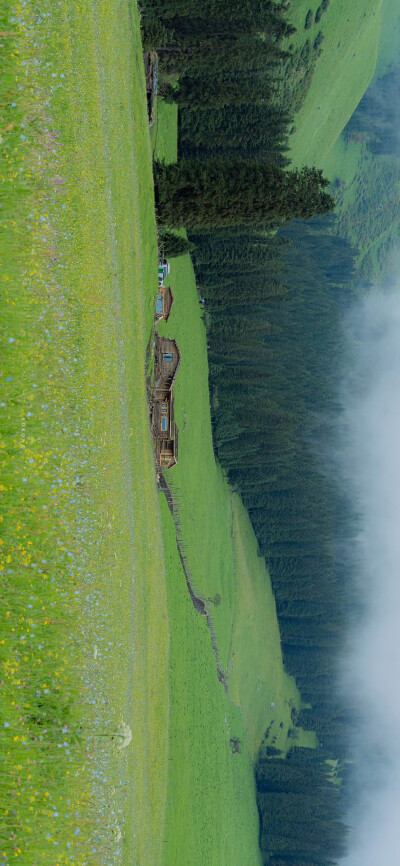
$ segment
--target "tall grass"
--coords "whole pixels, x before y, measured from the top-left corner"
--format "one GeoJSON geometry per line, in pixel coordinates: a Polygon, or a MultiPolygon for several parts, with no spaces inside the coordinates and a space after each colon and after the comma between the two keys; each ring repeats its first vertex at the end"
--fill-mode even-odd
{"type": "Polygon", "coordinates": [[[1,701],[0,706],[0,863],[49,864],[114,862],[120,853],[123,776],[127,760],[115,757],[117,719],[102,665],[102,650],[109,635],[96,577],[109,563],[95,498],[101,450],[94,445],[90,429],[90,398],[85,391],[85,358],[82,350],[80,322],[86,311],[77,297],[70,294],[63,278],[63,251],[72,228],[71,215],[63,217],[63,150],[51,113],[63,97],[57,95],[45,16],[51,15],[51,4],[2,2],[0,13],[0,291],[0,470],[0,577],[1,585],[0,668],[1,701]]]}

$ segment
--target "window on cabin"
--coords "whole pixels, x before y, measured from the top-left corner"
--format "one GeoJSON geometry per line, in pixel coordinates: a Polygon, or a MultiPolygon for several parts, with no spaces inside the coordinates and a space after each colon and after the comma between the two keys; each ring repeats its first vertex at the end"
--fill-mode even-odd
{"type": "Polygon", "coordinates": [[[167,417],[162,417],[161,422],[161,429],[164,433],[165,432],[167,431],[167,427],[168,421],[167,417]]]}
{"type": "Polygon", "coordinates": [[[166,352],[168,353],[163,353],[163,362],[166,363],[172,363],[173,361],[173,353],[171,352],[166,352]]]}
{"type": "Polygon", "coordinates": [[[161,409],[163,415],[166,414],[167,414],[168,408],[167,403],[163,403],[161,409]]]}

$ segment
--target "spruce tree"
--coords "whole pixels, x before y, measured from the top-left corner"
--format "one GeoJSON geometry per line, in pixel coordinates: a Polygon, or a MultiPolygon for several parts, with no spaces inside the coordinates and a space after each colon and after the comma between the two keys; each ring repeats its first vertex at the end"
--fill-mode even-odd
{"type": "Polygon", "coordinates": [[[288,221],[294,218],[308,219],[317,214],[324,214],[334,209],[334,199],[325,190],[328,183],[319,169],[306,167],[286,172],[274,164],[259,162],[212,160],[206,163],[196,160],[182,160],[175,164],[154,163],[156,205],[160,223],[171,228],[201,229],[237,225],[247,225],[288,221]]]}

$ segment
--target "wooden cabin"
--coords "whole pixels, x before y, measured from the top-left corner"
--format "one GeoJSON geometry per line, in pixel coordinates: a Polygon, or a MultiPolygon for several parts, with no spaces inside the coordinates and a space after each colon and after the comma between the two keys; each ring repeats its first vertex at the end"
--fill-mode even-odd
{"type": "Polygon", "coordinates": [[[156,309],[155,320],[157,322],[161,320],[167,321],[169,317],[174,300],[172,292],[170,287],[159,286],[158,295],[157,293],[156,309]]]}
{"type": "Polygon", "coordinates": [[[156,335],[155,342],[155,358],[154,383],[152,397],[151,424],[155,445],[156,461],[158,468],[170,468],[177,464],[178,446],[178,433],[174,418],[173,386],[180,363],[181,357],[176,341],[156,335]]]}
{"type": "Polygon", "coordinates": [[[155,400],[153,404],[152,421],[152,429],[155,442],[156,462],[158,467],[171,468],[177,464],[178,448],[178,432],[174,421],[173,388],[171,388],[166,395],[164,399],[155,400]]]}
{"type": "Polygon", "coordinates": [[[153,397],[156,400],[163,399],[171,389],[180,365],[181,357],[176,341],[156,335],[154,380],[153,397]]]}

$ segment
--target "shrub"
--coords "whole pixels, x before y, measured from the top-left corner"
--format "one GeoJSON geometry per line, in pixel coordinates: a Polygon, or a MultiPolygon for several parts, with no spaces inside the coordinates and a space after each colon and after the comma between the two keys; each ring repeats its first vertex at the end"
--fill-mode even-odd
{"type": "Polygon", "coordinates": [[[305,25],[304,25],[306,30],[309,30],[312,26],[314,18],[313,11],[310,9],[307,14],[306,17],[305,21],[305,25]]]}
{"type": "Polygon", "coordinates": [[[159,240],[160,248],[165,257],[171,258],[186,254],[187,253],[193,251],[194,245],[185,238],[173,232],[167,231],[160,232],[159,240]]]}
{"type": "Polygon", "coordinates": [[[173,37],[173,33],[166,28],[158,19],[142,20],[142,37],[143,49],[147,51],[164,47],[172,41],[173,37]]]}
{"type": "Polygon", "coordinates": [[[232,753],[233,754],[237,754],[241,752],[242,743],[238,736],[232,736],[230,739],[230,745],[232,753]]]}
{"type": "Polygon", "coordinates": [[[314,51],[317,52],[320,48],[325,37],[322,31],[319,31],[313,45],[314,51]]]}

